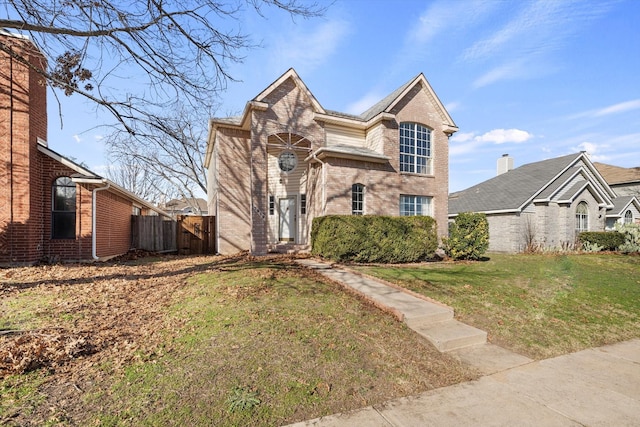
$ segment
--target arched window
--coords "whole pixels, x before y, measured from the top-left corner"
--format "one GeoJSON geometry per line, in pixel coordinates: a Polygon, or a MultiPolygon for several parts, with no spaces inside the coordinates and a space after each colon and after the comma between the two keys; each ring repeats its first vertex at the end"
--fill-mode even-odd
{"type": "Polygon", "coordinates": [[[399,137],[400,147],[400,171],[405,172],[428,175],[432,175],[432,159],[431,130],[424,126],[416,123],[404,122],[400,124],[400,133],[399,137]]]}
{"type": "Polygon", "coordinates": [[[588,207],[586,202],[580,202],[576,208],[576,232],[588,231],[588,207]]]}
{"type": "Polygon", "coordinates": [[[633,221],[633,215],[631,210],[627,210],[625,213],[624,218],[624,224],[631,224],[633,221]]]}
{"type": "Polygon", "coordinates": [[[352,185],[352,215],[364,215],[364,197],[365,185],[358,183],[352,185]]]}
{"type": "Polygon", "coordinates": [[[52,239],[75,239],[76,223],[76,186],[69,177],[60,177],[55,180],[52,187],[52,239]]]}

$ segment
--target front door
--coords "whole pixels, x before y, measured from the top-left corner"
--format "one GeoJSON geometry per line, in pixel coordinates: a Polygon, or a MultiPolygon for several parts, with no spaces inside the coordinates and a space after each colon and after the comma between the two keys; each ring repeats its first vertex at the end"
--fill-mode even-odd
{"type": "Polygon", "coordinates": [[[279,240],[283,242],[295,242],[296,226],[296,201],[295,197],[286,197],[288,198],[279,199],[279,211],[280,215],[279,228],[279,240]]]}

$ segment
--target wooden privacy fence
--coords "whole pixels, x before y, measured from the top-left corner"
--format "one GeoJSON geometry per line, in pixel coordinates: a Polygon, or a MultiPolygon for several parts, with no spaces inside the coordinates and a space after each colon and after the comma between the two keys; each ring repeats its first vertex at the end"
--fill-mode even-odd
{"type": "Polygon", "coordinates": [[[132,240],[131,244],[132,248],[145,250],[155,252],[171,252],[177,250],[176,240],[177,228],[177,222],[173,220],[168,220],[160,216],[142,216],[134,215],[132,218],[132,240]]]}
{"type": "Polygon", "coordinates": [[[179,215],[177,218],[177,238],[178,252],[180,255],[201,254],[212,254],[216,252],[215,241],[215,216],[193,216],[179,215]]]}

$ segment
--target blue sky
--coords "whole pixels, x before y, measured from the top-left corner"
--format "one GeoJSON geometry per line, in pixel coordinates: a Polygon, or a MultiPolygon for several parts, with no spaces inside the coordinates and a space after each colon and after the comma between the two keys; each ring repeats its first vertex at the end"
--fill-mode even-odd
{"type": "MultiPolygon", "coordinates": [[[[593,160],[625,167],[640,166],[640,0],[603,1],[535,1],[453,0],[428,1],[336,0],[323,18],[308,20],[295,18],[273,10],[263,10],[265,18],[249,13],[241,21],[241,27],[262,47],[247,52],[244,63],[230,65],[230,72],[238,81],[229,84],[217,116],[238,114],[245,104],[292,66],[324,108],[359,114],[422,71],[460,129],[450,140],[450,191],[458,191],[495,176],[497,159],[506,152],[513,157],[515,166],[585,150],[591,154],[593,160]]],[[[101,136],[105,131],[98,126],[113,120],[96,114],[80,99],[61,97],[64,126],[61,130],[56,100],[49,96],[49,144],[52,149],[73,157],[100,173],[106,163],[101,136]]]]}

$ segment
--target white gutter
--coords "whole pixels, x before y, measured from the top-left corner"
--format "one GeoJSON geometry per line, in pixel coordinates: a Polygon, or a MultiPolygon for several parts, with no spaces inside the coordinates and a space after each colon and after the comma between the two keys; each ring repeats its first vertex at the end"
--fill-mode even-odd
{"type": "Polygon", "coordinates": [[[325,162],[321,161],[316,155],[316,152],[315,152],[311,154],[312,159],[313,159],[321,163],[322,167],[322,216],[324,216],[326,211],[326,177],[325,162]]]}
{"type": "Polygon", "coordinates": [[[94,260],[98,261],[101,259],[97,255],[97,231],[96,227],[97,219],[97,210],[96,206],[97,194],[98,191],[106,190],[110,188],[110,182],[106,182],[106,186],[93,189],[92,194],[92,256],[94,260]]]}

